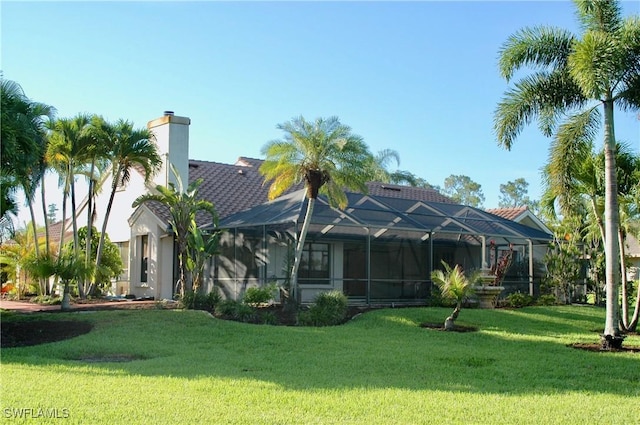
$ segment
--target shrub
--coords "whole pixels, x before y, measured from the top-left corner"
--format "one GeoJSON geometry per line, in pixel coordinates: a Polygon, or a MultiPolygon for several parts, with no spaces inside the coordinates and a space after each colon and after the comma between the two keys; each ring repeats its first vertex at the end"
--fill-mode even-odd
{"type": "Polygon", "coordinates": [[[217,304],[215,310],[216,314],[235,320],[245,322],[249,322],[254,321],[256,317],[256,313],[254,308],[247,304],[233,300],[227,299],[217,304]]]}
{"type": "Polygon", "coordinates": [[[274,299],[277,289],[276,283],[272,283],[267,285],[258,287],[251,287],[246,289],[243,299],[244,303],[252,306],[256,306],[267,303],[274,299]]]}
{"type": "Polygon", "coordinates": [[[215,313],[222,316],[229,317],[233,317],[235,311],[239,302],[231,299],[226,299],[217,304],[215,308],[215,313]]]}
{"type": "Polygon", "coordinates": [[[62,301],[61,297],[48,295],[40,295],[33,298],[33,302],[43,305],[60,305],[62,301]]]}
{"type": "Polygon", "coordinates": [[[198,292],[190,291],[186,291],[184,295],[181,300],[183,307],[189,309],[201,310],[214,311],[217,304],[221,303],[221,297],[217,288],[216,288],[207,294],[203,294],[198,292]]]}
{"type": "Polygon", "coordinates": [[[310,326],[330,326],[339,324],[343,322],[347,313],[347,305],[348,301],[346,296],[341,291],[329,291],[318,294],[315,298],[314,302],[308,310],[299,313],[298,318],[298,322],[303,325],[310,326]]]}
{"type": "Polygon", "coordinates": [[[278,323],[278,318],[276,314],[272,311],[266,311],[264,312],[260,312],[257,316],[257,321],[260,323],[270,325],[277,325],[278,323]]]}
{"type": "Polygon", "coordinates": [[[234,312],[233,317],[236,320],[243,322],[250,322],[254,321],[256,317],[256,313],[254,308],[247,304],[243,303],[238,303],[234,312]]]}
{"type": "Polygon", "coordinates": [[[557,301],[555,296],[550,294],[545,294],[547,295],[541,295],[537,300],[537,304],[543,306],[549,306],[557,304],[557,301]]]}
{"type": "Polygon", "coordinates": [[[508,305],[511,307],[519,308],[531,305],[533,303],[533,299],[530,295],[519,292],[516,292],[511,294],[506,297],[508,305]]]}

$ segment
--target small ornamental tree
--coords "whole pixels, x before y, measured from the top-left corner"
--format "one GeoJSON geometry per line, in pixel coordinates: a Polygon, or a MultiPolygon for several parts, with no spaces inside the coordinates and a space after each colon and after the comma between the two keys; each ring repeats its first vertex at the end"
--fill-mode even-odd
{"type": "Polygon", "coordinates": [[[560,243],[553,249],[548,251],[544,259],[547,271],[545,278],[546,283],[550,286],[558,288],[563,292],[566,305],[572,302],[575,284],[580,276],[580,264],[579,260],[580,254],[579,250],[573,244],[567,243],[560,243]]]}
{"type": "Polygon", "coordinates": [[[445,331],[450,331],[454,329],[454,322],[457,318],[460,312],[464,300],[474,292],[473,285],[477,279],[475,275],[469,278],[465,275],[460,265],[456,265],[453,269],[445,262],[441,261],[446,271],[436,270],[431,273],[431,279],[439,288],[443,297],[455,301],[455,307],[451,315],[446,318],[444,325],[445,331]]]}

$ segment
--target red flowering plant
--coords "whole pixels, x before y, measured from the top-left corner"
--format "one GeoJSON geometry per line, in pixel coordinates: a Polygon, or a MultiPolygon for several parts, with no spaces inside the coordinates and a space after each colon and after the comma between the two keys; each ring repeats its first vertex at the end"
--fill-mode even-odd
{"type": "MultiPolygon", "coordinates": [[[[492,263],[490,270],[491,274],[495,277],[491,285],[498,286],[501,284],[512,262],[513,258],[513,247],[510,243],[508,250],[504,250],[501,256],[496,261],[492,263]]],[[[492,252],[495,246],[493,241],[491,241],[491,245],[492,252]]]]}

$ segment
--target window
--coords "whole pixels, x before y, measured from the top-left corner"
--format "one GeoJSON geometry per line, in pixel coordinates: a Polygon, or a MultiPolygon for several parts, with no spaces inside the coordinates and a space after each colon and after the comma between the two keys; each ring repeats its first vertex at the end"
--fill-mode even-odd
{"type": "Polygon", "coordinates": [[[302,255],[298,276],[300,284],[330,284],[329,253],[329,244],[317,243],[309,243],[305,245],[302,255]]]}
{"type": "Polygon", "coordinates": [[[122,242],[117,242],[116,244],[118,247],[123,267],[123,271],[118,278],[118,280],[129,280],[129,241],[122,242]]]}
{"type": "Polygon", "coordinates": [[[148,242],[148,235],[142,235],[140,238],[140,254],[141,262],[140,267],[141,271],[140,278],[140,282],[145,283],[148,281],[148,253],[149,249],[148,242]]]}

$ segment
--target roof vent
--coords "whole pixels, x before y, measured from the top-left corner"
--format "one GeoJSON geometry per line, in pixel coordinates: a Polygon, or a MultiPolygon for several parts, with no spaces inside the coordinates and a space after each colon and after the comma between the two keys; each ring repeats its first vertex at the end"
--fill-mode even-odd
{"type": "Polygon", "coordinates": [[[381,185],[381,187],[383,190],[387,190],[399,192],[401,191],[401,189],[397,187],[391,187],[383,185],[381,185]]]}
{"type": "Polygon", "coordinates": [[[164,111],[164,116],[174,116],[174,111],[171,111],[168,110],[164,111]]]}
{"type": "Polygon", "coordinates": [[[244,174],[244,170],[240,169],[237,171],[239,175],[243,175],[244,174]]]}

